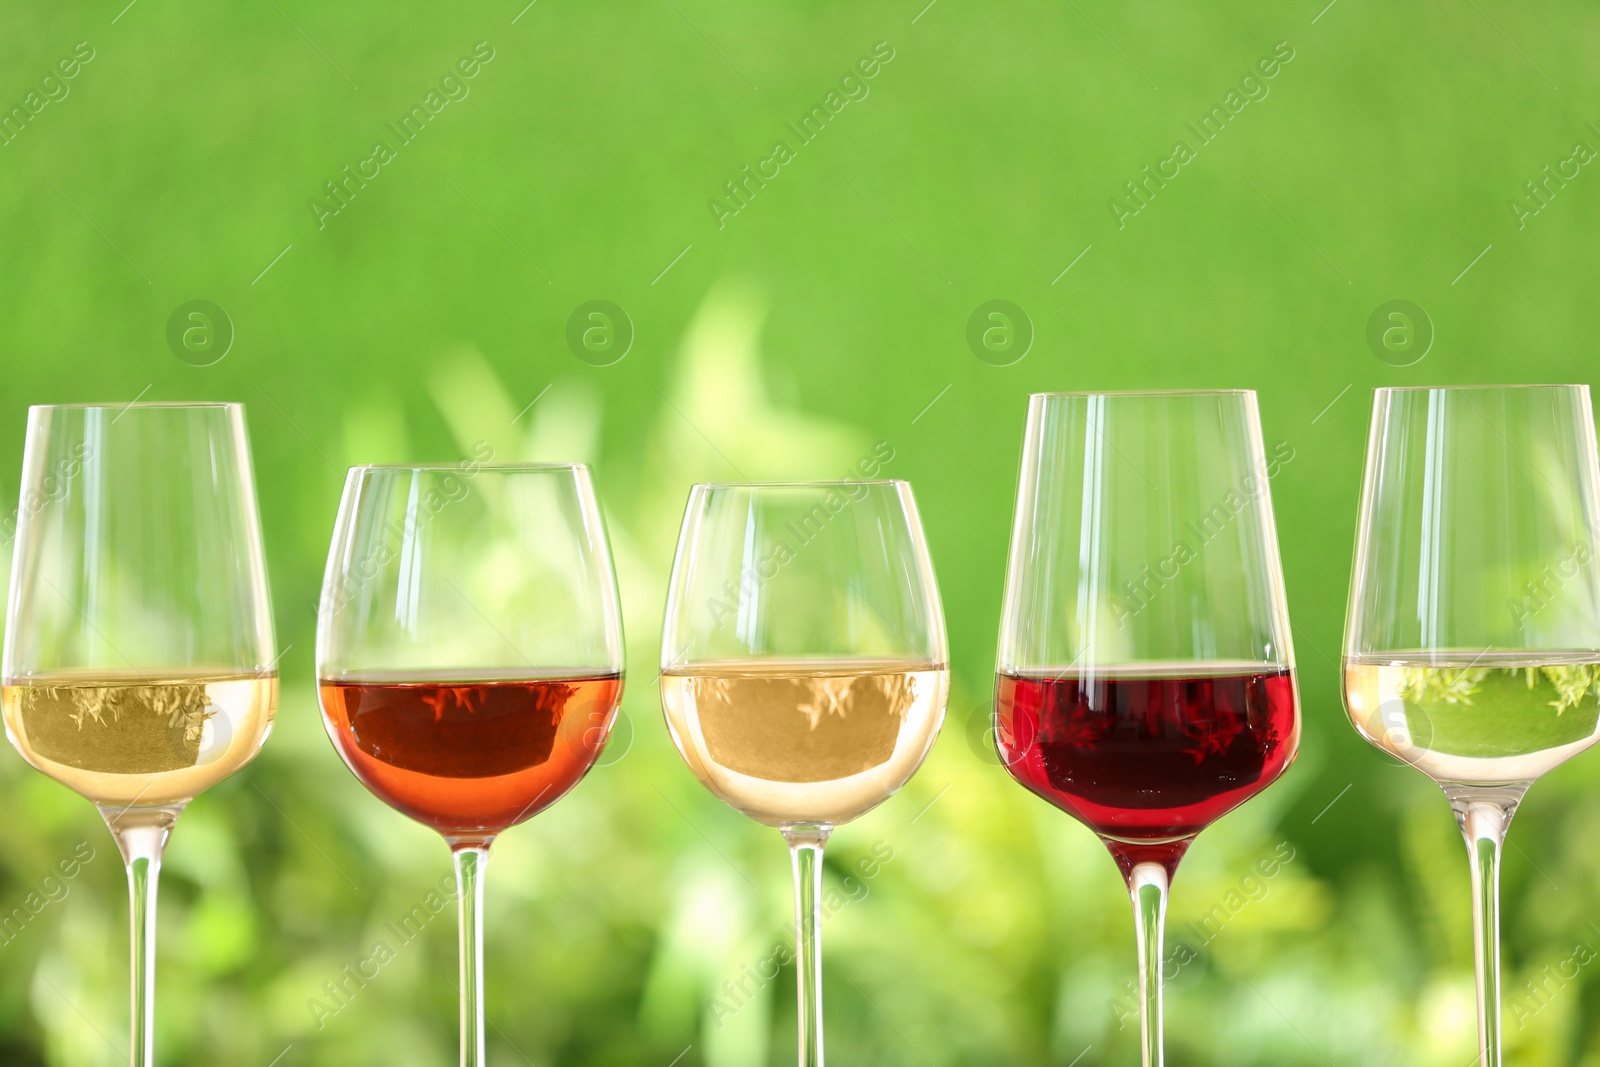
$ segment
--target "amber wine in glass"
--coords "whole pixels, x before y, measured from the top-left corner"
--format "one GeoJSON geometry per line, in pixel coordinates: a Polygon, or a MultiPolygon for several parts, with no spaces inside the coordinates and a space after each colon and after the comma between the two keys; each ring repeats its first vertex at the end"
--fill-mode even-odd
{"type": "Polygon", "coordinates": [[[910,779],[931,749],[945,710],[948,688],[946,640],[938,594],[910,487],[905,482],[867,482],[698,485],[691,492],[674,564],[664,627],[661,689],[668,730],[690,770],[716,797],[760,823],[779,828],[790,845],[796,894],[800,1067],[823,1064],[819,914],[822,848],[834,829],[882,803],[910,779]]]}
{"type": "Polygon", "coordinates": [[[866,659],[766,660],[703,665],[662,674],[663,703],[671,729],[691,770],[715,796],[755,820],[778,827],[799,822],[839,826],[878,805],[909,779],[924,758],[942,720],[946,690],[944,671],[926,663],[866,659]]]}

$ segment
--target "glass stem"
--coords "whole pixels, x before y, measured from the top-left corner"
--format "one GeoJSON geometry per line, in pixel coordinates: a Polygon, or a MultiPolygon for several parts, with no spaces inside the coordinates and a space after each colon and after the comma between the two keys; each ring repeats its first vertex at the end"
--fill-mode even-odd
{"type": "Polygon", "coordinates": [[[1480,1067],[1502,1067],[1501,1032],[1499,933],[1499,869],[1506,830],[1527,785],[1522,785],[1465,794],[1445,787],[1465,838],[1471,862],[1480,1067]]]}
{"type": "Polygon", "coordinates": [[[824,1060],[820,939],[822,862],[824,847],[832,826],[812,826],[784,827],[783,833],[790,847],[796,899],[796,979],[798,998],[798,1042],[800,1067],[822,1067],[824,1060]]]}
{"type": "Polygon", "coordinates": [[[1128,881],[1137,924],[1136,929],[1139,954],[1141,1031],[1144,1067],[1161,1067],[1163,1060],[1162,980],[1164,924],[1169,884],[1169,873],[1160,863],[1144,862],[1135,865],[1129,874],[1128,881]]]}
{"type": "Polygon", "coordinates": [[[172,830],[183,808],[183,804],[148,808],[100,806],[100,810],[125,861],[130,893],[131,975],[131,1023],[130,1062],[133,1067],[154,1067],[154,986],[158,880],[162,858],[172,830]]]}
{"type": "Polygon", "coordinates": [[[483,1067],[485,1060],[485,1023],[482,998],[483,976],[483,936],[482,913],[484,887],[483,876],[489,857],[489,845],[485,844],[453,848],[453,855],[457,882],[460,928],[460,1067],[483,1067]]]}

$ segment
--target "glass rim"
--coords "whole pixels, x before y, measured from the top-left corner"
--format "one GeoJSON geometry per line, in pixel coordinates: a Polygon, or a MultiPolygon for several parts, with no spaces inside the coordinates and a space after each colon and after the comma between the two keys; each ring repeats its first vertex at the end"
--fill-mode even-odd
{"type": "Polygon", "coordinates": [[[362,464],[349,466],[347,474],[374,472],[459,473],[465,468],[471,467],[477,472],[518,473],[546,473],[566,471],[589,471],[591,467],[583,463],[477,463],[469,458],[457,461],[433,463],[383,464],[362,464]]]}
{"type": "Polygon", "coordinates": [[[770,480],[766,481],[721,482],[703,482],[693,483],[691,489],[747,489],[770,488],[817,488],[847,486],[868,486],[881,485],[910,487],[910,481],[902,479],[887,479],[875,478],[869,479],[770,480]]]}
{"type": "Polygon", "coordinates": [[[1388,386],[1374,387],[1373,392],[1377,394],[1413,391],[1499,391],[1522,390],[1585,390],[1589,388],[1588,383],[1516,383],[1512,384],[1471,384],[1388,386]]]}
{"type": "Polygon", "coordinates": [[[85,403],[41,404],[29,405],[29,411],[77,410],[114,410],[178,408],[203,409],[223,408],[228,409],[243,409],[244,403],[236,401],[134,401],[126,403],[89,402],[85,403]]]}
{"type": "Polygon", "coordinates": [[[1048,391],[1029,393],[1030,399],[1082,398],[1099,397],[1128,398],[1159,398],[1189,396],[1202,396],[1255,395],[1256,390],[1247,388],[1200,388],[1190,389],[1067,391],[1048,391]]]}

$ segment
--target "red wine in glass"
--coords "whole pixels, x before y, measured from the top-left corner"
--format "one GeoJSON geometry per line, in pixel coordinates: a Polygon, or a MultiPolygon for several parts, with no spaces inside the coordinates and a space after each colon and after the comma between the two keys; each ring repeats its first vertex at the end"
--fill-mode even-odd
{"type": "Polygon", "coordinates": [[[1275,466],[1267,462],[1255,396],[1245,389],[1138,393],[1050,393],[1031,397],[997,656],[996,737],[1007,769],[1020,783],[1096,831],[1123,870],[1136,920],[1143,1067],[1162,1067],[1162,949],[1167,898],[1176,867],[1198,832],[1278,779],[1297,751],[1299,728],[1291,637],[1269,493],[1275,466]]]}
{"type": "Polygon", "coordinates": [[[1292,671],[1279,665],[1193,663],[1084,671],[1073,669],[999,674],[996,695],[997,744],[1007,769],[1021,784],[1080,820],[1103,838],[1127,876],[1137,862],[1158,862],[1171,873],[1198,831],[1272,784],[1291,762],[1298,746],[1297,695],[1292,671]]]}

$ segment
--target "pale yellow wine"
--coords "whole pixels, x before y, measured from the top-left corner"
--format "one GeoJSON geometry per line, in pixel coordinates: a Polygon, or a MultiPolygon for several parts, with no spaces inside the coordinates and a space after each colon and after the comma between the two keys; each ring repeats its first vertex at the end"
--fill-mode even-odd
{"type": "Polygon", "coordinates": [[[895,793],[920,766],[935,740],[947,699],[948,673],[944,666],[922,662],[859,659],[761,660],[699,665],[662,674],[662,701],[673,738],[690,769],[720,800],[767,825],[838,824],[854,819],[895,793]]]}
{"type": "Polygon", "coordinates": [[[1600,734],[1600,665],[1590,657],[1541,658],[1534,663],[1526,654],[1463,654],[1457,664],[1389,658],[1345,661],[1344,697],[1351,721],[1368,740],[1443,783],[1502,784],[1531,781],[1595,743],[1600,734]]]}
{"type": "Polygon", "coordinates": [[[31,676],[3,687],[4,719],[9,740],[34,767],[101,805],[155,806],[184,802],[234,772],[254,757],[270,731],[277,702],[277,675],[153,672],[104,672],[31,676]]]}

